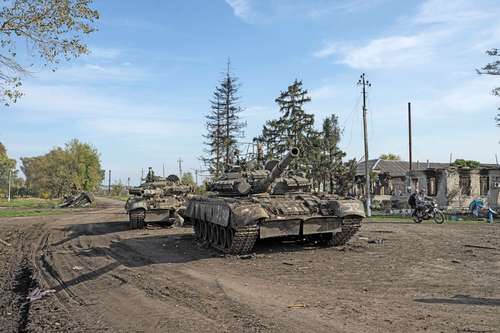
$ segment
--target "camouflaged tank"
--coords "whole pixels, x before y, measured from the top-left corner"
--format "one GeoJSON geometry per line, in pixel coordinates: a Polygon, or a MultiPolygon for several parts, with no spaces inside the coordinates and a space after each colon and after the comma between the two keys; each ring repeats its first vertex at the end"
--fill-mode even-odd
{"type": "Polygon", "coordinates": [[[242,254],[251,252],[257,239],[280,237],[291,237],[297,239],[305,239],[328,246],[343,245],[356,233],[365,215],[362,202],[354,199],[341,198],[333,195],[311,193],[308,179],[298,176],[284,175],[285,169],[291,161],[299,155],[299,148],[293,148],[281,161],[269,161],[264,169],[243,172],[238,166],[214,181],[209,187],[210,192],[206,195],[192,197],[187,204],[185,216],[193,225],[196,238],[225,253],[242,254]]]}
{"type": "Polygon", "coordinates": [[[150,167],[147,177],[144,182],[138,187],[131,188],[129,191],[130,196],[125,204],[125,208],[129,216],[130,228],[133,229],[144,228],[146,222],[162,222],[171,225],[175,223],[179,225],[183,224],[184,220],[182,216],[185,209],[186,196],[193,191],[192,187],[181,183],[179,178],[175,175],[171,175],[166,178],[156,176],[150,167]]]}

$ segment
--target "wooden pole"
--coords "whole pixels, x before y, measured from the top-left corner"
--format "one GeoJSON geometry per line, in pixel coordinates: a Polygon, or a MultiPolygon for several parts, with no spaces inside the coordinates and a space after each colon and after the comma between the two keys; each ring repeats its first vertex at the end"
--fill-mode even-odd
{"type": "Polygon", "coordinates": [[[408,187],[410,187],[411,189],[412,184],[411,180],[412,176],[412,128],[411,109],[411,102],[408,102],[408,132],[409,138],[408,136],[409,148],[409,164],[408,183],[408,187]]]}
{"type": "Polygon", "coordinates": [[[367,117],[366,94],[366,85],[371,86],[369,82],[365,78],[365,73],[362,73],[360,80],[360,84],[362,85],[363,103],[363,119],[364,139],[365,161],[365,186],[366,208],[367,217],[371,216],[371,203],[370,182],[370,175],[368,165],[369,160],[368,141],[367,117]]]}

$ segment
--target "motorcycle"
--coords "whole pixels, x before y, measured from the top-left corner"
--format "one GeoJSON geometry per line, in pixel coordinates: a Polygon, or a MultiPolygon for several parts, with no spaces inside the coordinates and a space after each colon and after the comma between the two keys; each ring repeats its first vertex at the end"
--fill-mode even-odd
{"type": "Polygon", "coordinates": [[[435,223],[440,224],[444,222],[445,218],[444,213],[439,210],[436,202],[427,200],[424,203],[422,208],[416,210],[413,217],[415,223],[420,223],[425,220],[433,219],[435,223]]]}

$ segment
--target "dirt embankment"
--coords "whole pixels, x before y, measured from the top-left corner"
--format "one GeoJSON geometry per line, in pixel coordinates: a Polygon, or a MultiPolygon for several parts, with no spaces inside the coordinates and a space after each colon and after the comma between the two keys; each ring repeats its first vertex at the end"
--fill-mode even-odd
{"type": "Polygon", "coordinates": [[[499,332],[500,322],[500,225],[424,225],[389,223],[366,224],[353,242],[342,248],[328,249],[289,243],[264,242],[257,245],[255,257],[248,259],[221,255],[196,243],[189,228],[129,230],[121,204],[107,200],[99,208],[52,217],[6,219],[0,220],[0,238],[9,242],[11,246],[0,245],[0,289],[5,290],[0,299],[0,327],[6,331],[33,331],[190,332],[385,332],[390,331],[499,332]],[[45,289],[56,289],[54,294],[26,305],[26,294],[36,286],[45,289]]]}

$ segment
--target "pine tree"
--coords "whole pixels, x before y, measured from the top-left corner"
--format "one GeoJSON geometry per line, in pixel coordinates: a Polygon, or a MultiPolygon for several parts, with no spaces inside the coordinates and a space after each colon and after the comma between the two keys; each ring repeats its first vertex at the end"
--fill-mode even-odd
{"type": "Polygon", "coordinates": [[[304,107],[306,103],[311,101],[307,91],[302,88],[302,81],[295,80],[286,90],[281,92],[279,97],[274,101],[278,104],[281,115],[278,119],[267,121],[263,128],[261,138],[266,149],[266,158],[279,158],[288,151],[290,147],[294,146],[299,148],[303,153],[301,158],[292,162],[290,168],[294,170],[305,172],[310,176],[311,170],[311,166],[307,163],[307,159],[304,152],[311,148],[311,141],[314,134],[313,126],[314,122],[314,116],[305,112],[304,107]]]}
{"type": "Polygon", "coordinates": [[[220,100],[220,96],[215,91],[213,100],[210,101],[211,105],[210,112],[206,117],[206,126],[207,132],[204,136],[207,141],[203,142],[209,147],[204,151],[209,155],[203,159],[208,166],[210,174],[218,176],[223,172],[222,154],[223,146],[222,140],[223,136],[223,111],[220,100]]]}
{"type": "Polygon", "coordinates": [[[238,148],[238,138],[243,137],[243,129],[247,124],[240,119],[240,113],[244,110],[239,104],[240,97],[238,95],[239,85],[238,80],[231,72],[230,67],[230,63],[228,60],[227,70],[223,78],[219,84],[215,89],[211,103],[211,112],[206,116],[207,120],[206,126],[208,132],[204,137],[208,140],[204,143],[209,146],[206,151],[210,157],[203,159],[208,163],[210,172],[216,176],[223,172],[229,165],[234,164],[239,153],[238,148]]]}
{"type": "Polygon", "coordinates": [[[305,113],[304,105],[312,100],[308,95],[307,97],[308,91],[302,88],[302,81],[295,80],[293,84],[289,86],[287,90],[281,92],[279,97],[274,101],[277,103],[282,114],[279,121],[285,131],[285,138],[287,146],[296,146],[304,149],[307,142],[307,136],[312,132],[314,121],[314,115],[305,113]]]}

